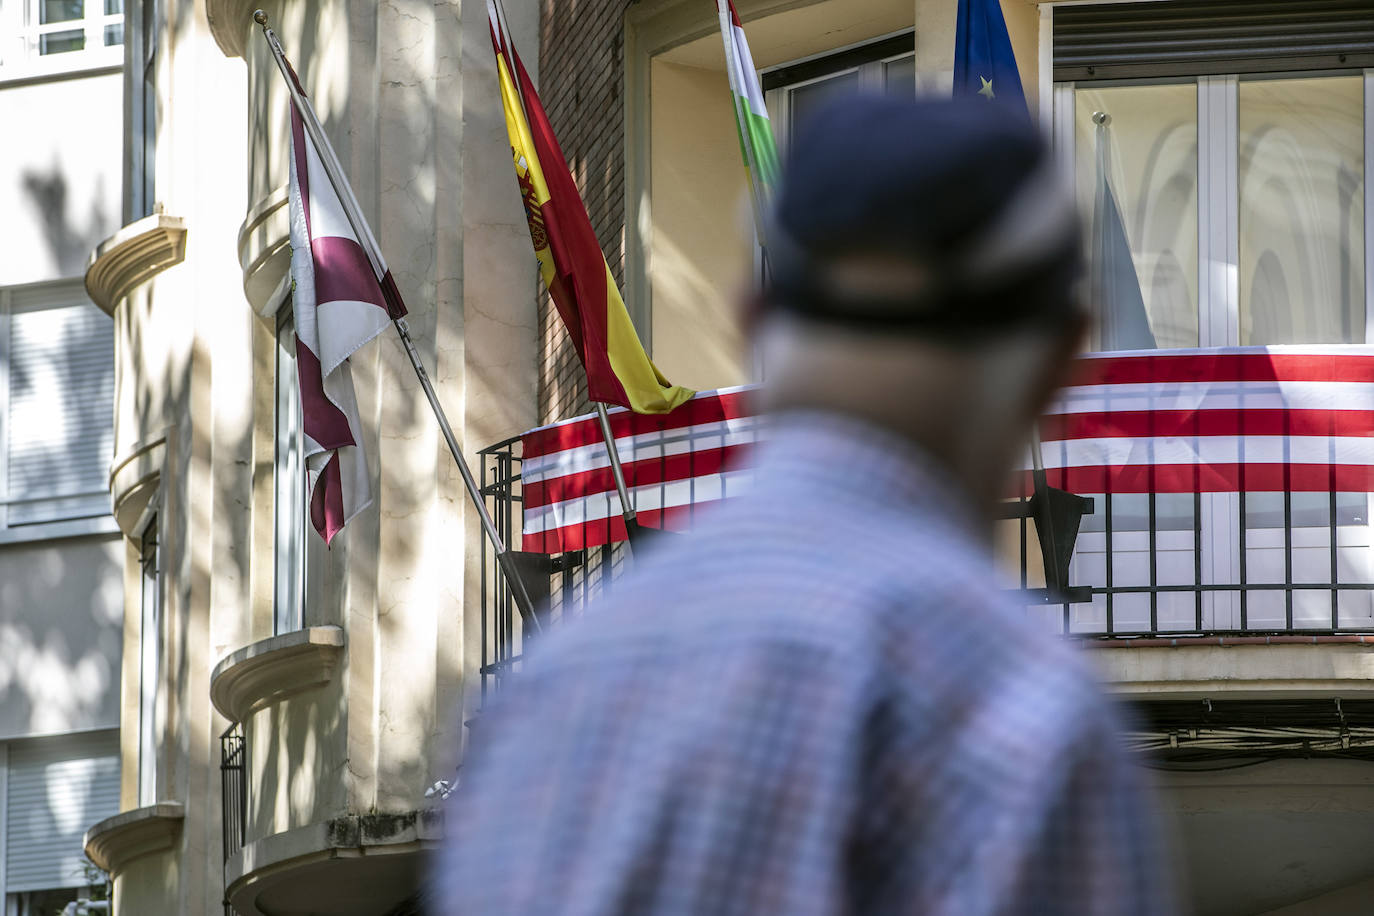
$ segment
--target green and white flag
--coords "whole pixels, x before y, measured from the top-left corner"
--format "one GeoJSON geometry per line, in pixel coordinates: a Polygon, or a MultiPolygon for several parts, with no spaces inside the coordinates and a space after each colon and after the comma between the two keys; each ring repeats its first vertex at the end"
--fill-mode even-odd
{"type": "MultiPolygon", "coordinates": [[[[727,69],[734,103],[744,163],[748,171],[757,220],[768,210],[779,175],[779,162],[770,119],[765,105],[763,93],[739,17],[731,0],[717,0],[721,31],[724,43],[727,69]]],[[[761,242],[763,228],[761,223],[758,227],[761,242]]]]}

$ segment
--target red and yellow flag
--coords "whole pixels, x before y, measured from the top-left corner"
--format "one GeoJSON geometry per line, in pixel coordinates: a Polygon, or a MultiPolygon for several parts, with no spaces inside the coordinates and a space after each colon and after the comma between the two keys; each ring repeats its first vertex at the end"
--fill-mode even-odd
{"type": "Polygon", "coordinates": [[[621,406],[638,413],[665,414],[692,397],[693,391],[667,382],[645,353],[595,235],[584,204],[530,78],[501,24],[493,4],[488,3],[489,21],[498,66],[501,94],[515,169],[542,278],[573,341],[587,374],[589,397],[594,401],[621,406]]]}

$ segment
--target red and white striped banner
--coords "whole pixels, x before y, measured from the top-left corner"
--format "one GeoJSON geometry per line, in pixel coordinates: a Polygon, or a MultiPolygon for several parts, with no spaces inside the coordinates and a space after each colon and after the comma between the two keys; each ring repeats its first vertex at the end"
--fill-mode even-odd
{"type": "MultiPolygon", "coordinates": [[[[608,414],[637,518],[644,527],[687,530],[695,508],[744,491],[752,477],[745,456],[756,439],[757,420],[748,401],[748,387],[700,392],[667,415],[642,415],[614,408],[608,414]]],[[[595,414],[532,430],[522,437],[523,550],[550,554],[596,546],[625,539],[625,529],[608,454],[595,414]]]]}
{"type": "Polygon", "coordinates": [[[1138,351],[1084,356],[1072,385],[1063,390],[1041,423],[1043,456],[1050,485],[1079,493],[1320,491],[1369,491],[1374,484],[1374,346],[1344,345],[1138,351]]]}
{"type": "MultiPolygon", "coordinates": [[[[1042,452],[1049,484],[1080,494],[1157,492],[1374,491],[1374,347],[1349,345],[1134,351],[1083,356],[1072,384],[1061,391],[1041,422],[1042,452]]],[[[648,527],[687,528],[693,506],[740,492],[748,485],[747,451],[758,435],[744,388],[704,392],[666,416],[645,416],[612,411],[612,425],[641,521],[648,527]]],[[[551,553],[624,539],[619,502],[595,415],[534,430],[524,435],[524,550],[551,553]]],[[[1030,493],[1029,470],[1021,484],[1030,493]]]]}

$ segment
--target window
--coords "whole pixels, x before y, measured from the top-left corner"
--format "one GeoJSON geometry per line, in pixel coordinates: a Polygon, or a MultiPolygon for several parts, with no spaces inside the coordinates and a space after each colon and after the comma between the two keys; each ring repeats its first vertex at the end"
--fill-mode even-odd
{"type": "Polygon", "coordinates": [[[15,70],[44,72],[82,67],[119,65],[123,60],[124,24],[123,0],[24,0],[0,6],[0,26],[6,38],[0,50],[0,73],[15,70]]]}
{"type": "Polygon", "coordinates": [[[87,300],[78,280],[0,290],[0,542],[101,530],[100,519],[109,517],[108,473],[112,456],[114,354],[112,320],[87,300]]]}
{"type": "Polygon", "coordinates": [[[140,639],[138,797],[140,807],[157,802],[157,772],[158,738],[157,721],[161,671],[162,607],[158,521],[157,515],[153,514],[146,521],[140,543],[140,639]]]}
{"type": "MultiPolygon", "coordinates": [[[[1267,7],[1165,0],[1161,2],[1056,7],[1053,12],[1053,133],[1058,154],[1073,167],[1081,208],[1090,221],[1090,266],[1097,294],[1096,350],[1374,342],[1367,316],[1373,301],[1366,282],[1368,138],[1374,90],[1373,48],[1363,39],[1374,19],[1368,3],[1330,4],[1324,19],[1296,16],[1277,29],[1267,7]],[[1124,244],[1111,244],[1103,192],[1115,203],[1124,244]],[[1136,295],[1118,295],[1118,283],[1129,283],[1136,295]]],[[[1083,629],[1148,630],[1233,629],[1366,627],[1374,609],[1367,591],[1283,587],[1371,581],[1369,496],[1364,493],[1221,493],[1096,496],[1097,513],[1084,521],[1071,576],[1076,583],[1138,591],[1073,609],[1083,629]],[[1236,583],[1280,585],[1247,592],[1236,583]]]]}
{"type": "Polygon", "coordinates": [[[0,897],[6,916],[51,916],[73,899],[103,897],[104,875],[83,857],[84,830],[119,811],[119,744],[117,731],[94,731],[0,743],[0,897]]]}
{"type": "Polygon", "coordinates": [[[284,306],[279,313],[275,373],[274,462],[275,571],[274,633],[282,633],[299,629],[303,624],[306,529],[306,484],[303,454],[301,412],[296,373],[294,320],[290,307],[284,306]]]}
{"type": "Polygon", "coordinates": [[[130,183],[130,222],[149,215],[155,211],[155,150],[157,119],[157,97],[156,84],[158,9],[156,0],[137,0],[139,13],[137,32],[132,35],[131,57],[134,62],[130,99],[131,131],[129,146],[130,183]]]}
{"type": "Polygon", "coordinates": [[[765,71],[762,76],[765,97],[780,147],[785,147],[809,115],[835,94],[856,91],[881,91],[910,95],[915,93],[915,72],[914,35],[909,31],[892,36],[816,56],[765,71]]]}

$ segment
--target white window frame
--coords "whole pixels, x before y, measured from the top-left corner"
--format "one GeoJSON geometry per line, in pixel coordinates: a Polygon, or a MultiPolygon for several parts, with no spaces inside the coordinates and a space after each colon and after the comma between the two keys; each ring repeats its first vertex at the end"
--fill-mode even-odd
{"type": "Polygon", "coordinates": [[[123,39],[119,44],[107,46],[103,43],[106,26],[123,24],[125,13],[104,14],[104,0],[85,0],[85,14],[83,18],[57,23],[41,24],[39,7],[43,0],[8,0],[0,5],[0,81],[55,75],[90,69],[122,67],[124,56],[123,39]],[[82,50],[47,54],[39,53],[41,36],[49,34],[78,30],[85,34],[85,46],[82,50]]]}
{"type": "Polygon", "coordinates": [[[125,0],[128,19],[125,32],[125,42],[129,45],[131,65],[128,100],[130,116],[129,161],[129,206],[128,223],[149,215],[156,211],[155,177],[157,116],[156,72],[158,65],[158,49],[159,9],[158,0],[125,0]]]}
{"type": "MultiPolygon", "coordinates": [[[[298,387],[294,370],[290,380],[282,379],[283,353],[288,343],[294,344],[294,313],[289,298],[276,312],[273,430],[274,453],[273,518],[274,595],[273,608],[273,633],[278,634],[300,630],[304,625],[305,595],[309,549],[307,499],[302,420],[298,387]],[[290,411],[284,422],[295,440],[295,455],[283,448],[283,405],[290,411]],[[288,333],[291,341],[283,341],[283,335],[288,333]]],[[[290,355],[291,365],[295,365],[294,355],[290,355]]]]}
{"type": "Polygon", "coordinates": [[[158,508],[159,501],[156,495],[144,511],[135,528],[135,535],[139,548],[139,698],[137,794],[139,807],[155,804],[158,800],[158,766],[159,736],[158,723],[159,707],[162,696],[162,633],[165,614],[163,606],[162,547],[163,541],[158,508]],[[149,575],[147,552],[149,537],[153,537],[151,581],[149,575]]]}
{"type": "MultiPolygon", "coordinates": [[[[1198,188],[1198,331],[1199,347],[1237,346],[1239,342],[1240,316],[1239,271],[1239,191],[1237,122],[1240,75],[1196,76],[1198,148],[1197,178],[1198,188]]],[[[1278,73],[1274,78],[1362,74],[1364,86],[1365,258],[1365,344],[1374,344],[1374,234],[1374,189],[1374,68],[1364,70],[1278,73]]],[[[1076,82],[1053,83],[1052,135],[1056,154],[1071,175],[1076,163],[1074,94],[1076,82]]],[[[1135,79],[1097,82],[1093,86],[1153,85],[1164,80],[1135,79]]]]}
{"type": "MultiPolygon", "coordinates": [[[[90,517],[29,523],[9,527],[8,508],[11,501],[7,492],[9,419],[8,414],[10,399],[9,383],[10,315],[18,293],[68,286],[75,296],[85,297],[80,281],[63,280],[0,288],[0,544],[37,541],[85,535],[117,533],[118,528],[112,515],[108,513],[90,517]]],[[[103,482],[99,488],[65,495],[63,497],[108,495],[108,489],[103,482]]]]}

